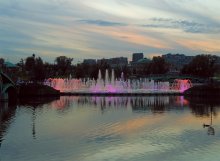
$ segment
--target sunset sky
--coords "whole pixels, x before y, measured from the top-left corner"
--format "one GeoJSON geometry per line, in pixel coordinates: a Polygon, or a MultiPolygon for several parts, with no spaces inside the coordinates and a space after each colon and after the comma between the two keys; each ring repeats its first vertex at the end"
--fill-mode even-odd
{"type": "Polygon", "coordinates": [[[0,57],[13,62],[18,62],[21,58],[25,58],[33,53],[41,57],[46,61],[53,62],[55,57],[63,55],[74,58],[77,61],[87,58],[94,58],[94,59],[115,57],[120,56],[128,57],[130,59],[133,52],[143,52],[146,57],[151,57],[155,55],[160,55],[168,53],[183,53],[187,55],[193,55],[205,53],[220,55],[220,0],[120,0],[0,0],[0,57]]]}

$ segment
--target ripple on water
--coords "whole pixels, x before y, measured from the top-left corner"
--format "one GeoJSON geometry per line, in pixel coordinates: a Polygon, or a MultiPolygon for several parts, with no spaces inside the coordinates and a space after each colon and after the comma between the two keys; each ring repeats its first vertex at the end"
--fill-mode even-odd
{"type": "MultiPolygon", "coordinates": [[[[9,160],[12,161],[18,160],[27,161],[31,160],[34,161],[50,160],[57,161],[70,161],[74,160],[87,161],[101,161],[105,160],[112,161],[121,161],[125,160],[131,161],[135,160],[142,161],[156,161],[160,160],[167,161],[186,161],[190,160],[197,161],[203,161],[210,160],[217,161],[220,157],[220,144],[218,131],[220,131],[216,123],[216,136],[207,136],[207,129],[202,129],[199,118],[195,121],[188,107],[183,107],[187,110],[183,112],[178,109],[167,107],[168,106],[174,107],[174,104],[169,105],[169,99],[166,99],[164,107],[163,115],[152,113],[150,108],[144,109],[131,107],[129,104],[122,110],[120,105],[113,109],[109,106],[106,111],[100,108],[93,108],[89,105],[85,103],[80,106],[75,102],[74,107],[68,104],[68,110],[64,111],[51,108],[50,105],[45,105],[45,107],[33,110],[32,108],[18,108],[12,122],[4,121],[5,125],[12,124],[3,131],[3,136],[0,136],[3,141],[0,151],[1,158],[0,160],[5,161],[9,160]],[[32,138],[33,118],[35,118],[36,138],[32,138]],[[189,123],[189,127],[187,118],[190,118],[189,123]],[[182,120],[186,121],[184,125],[182,120]]],[[[162,108],[154,110],[157,112],[162,108]]]]}

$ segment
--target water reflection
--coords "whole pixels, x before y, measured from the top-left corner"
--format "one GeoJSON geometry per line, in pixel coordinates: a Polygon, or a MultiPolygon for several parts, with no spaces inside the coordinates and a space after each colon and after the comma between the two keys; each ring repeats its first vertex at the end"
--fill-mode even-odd
{"type": "MultiPolygon", "coordinates": [[[[208,100],[204,98],[184,98],[184,96],[163,96],[135,97],[90,97],[82,96],[84,97],[76,96],[65,96],[55,100],[50,103],[51,108],[59,110],[65,110],[69,108],[74,104],[78,104],[76,105],[81,106],[87,105],[101,108],[103,110],[110,108],[124,108],[131,107],[134,112],[152,111],[154,113],[163,113],[167,111],[169,111],[173,109],[184,110],[184,108],[188,108],[189,107],[194,115],[200,117],[209,117],[212,112],[215,117],[217,115],[217,111],[219,108],[220,104],[220,100],[216,99],[208,100]]],[[[31,105],[32,107],[33,105],[33,101],[31,105]]],[[[36,103],[35,106],[36,108],[36,103]]]]}
{"type": "Polygon", "coordinates": [[[220,100],[217,98],[210,98],[192,97],[186,98],[189,102],[189,108],[191,108],[193,114],[197,117],[206,117],[210,119],[209,123],[203,123],[203,128],[207,128],[207,134],[210,135],[215,135],[215,131],[213,123],[213,117],[217,117],[218,112],[219,114],[220,107],[219,109],[220,104],[220,100]]]}
{"type": "Polygon", "coordinates": [[[7,104],[1,105],[0,112],[1,119],[0,120],[0,155],[2,160],[33,160],[37,161],[44,160],[80,160],[84,161],[111,160],[123,160],[123,157],[129,155],[124,160],[159,160],[163,157],[165,161],[174,160],[191,160],[191,156],[197,158],[197,154],[205,151],[209,154],[214,153],[216,156],[219,152],[219,146],[220,128],[217,126],[220,122],[219,113],[220,105],[219,101],[196,98],[186,98],[178,96],[140,97],[89,97],[69,96],[71,97],[28,99],[19,100],[17,106],[11,106],[7,104]],[[214,137],[208,137],[214,135],[214,137]]]}
{"type": "Polygon", "coordinates": [[[47,104],[54,101],[59,100],[60,100],[60,99],[59,95],[57,98],[57,96],[55,97],[26,97],[20,98],[18,102],[17,103],[18,105],[23,106],[29,107],[33,107],[38,108],[36,107],[41,107],[45,104],[47,104]]]}
{"type": "Polygon", "coordinates": [[[32,118],[32,133],[33,139],[36,139],[36,128],[35,124],[37,123],[35,123],[36,117],[36,109],[37,108],[33,107],[32,118]]]}
{"type": "Polygon", "coordinates": [[[174,108],[177,109],[183,109],[188,106],[188,100],[184,99],[184,97],[182,96],[177,96],[179,97],[173,96],[161,96],[153,97],[155,96],[147,97],[73,97],[69,96],[71,97],[62,97],[58,100],[54,101],[51,103],[51,107],[58,110],[63,110],[67,109],[73,105],[73,104],[77,104],[79,106],[89,105],[90,106],[99,107],[104,111],[105,109],[114,108],[125,108],[132,107],[133,112],[141,112],[150,110],[154,113],[163,113],[170,110],[174,108]]]}
{"type": "Polygon", "coordinates": [[[31,109],[32,117],[31,115],[32,127],[32,135],[33,139],[36,139],[36,122],[37,116],[36,111],[37,107],[38,109],[43,107],[43,105],[48,104],[52,102],[52,103],[58,100],[59,101],[60,101],[60,97],[37,97],[31,98],[32,97],[28,98],[21,98],[18,102],[19,106],[21,106],[31,109]]]}
{"type": "Polygon", "coordinates": [[[16,105],[11,104],[7,102],[0,102],[0,146],[1,148],[1,144],[3,140],[4,136],[7,131],[8,127],[9,129],[10,124],[13,119],[14,115],[15,117],[16,105]]]}
{"type": "Polygon", "coordinates": [[[209,124],[205,124],[204,122],[203,127],[204,128],[208,128],[207,134],[210,135],[215,135],[215,130],[213,126],[213,107],[210,107],[210,123],[209,124]]]}
{"type": "Polygon", "coordinates": [[[77,104],[77,106],[92,106],[100,108],[102,112],[109,109],[114,108],[121,108],[119,109],[131,107],[133,112],[140,113],[151,111],[154,114],[162,114],[174,110],[183,111],[186,109],[190,108],[193,115],[197,117],[203,117],[210,118],[210,124],[204,123],[203,127],[208,129],[207,135],[215,135],[215,131],[213,125],[213,116],[217,116],[219,109],[220,105],[220,101],[218,99],[214,99],[198,98],[199,97],[193,98],[184,98],[184,96],[160,96],[154,97],[156,96],[146,97],[78,97],[68,97],[62,97],[58,100],[52,102],[50,106],[55,109],[60,110],[64,110],[70,108],[73,104],[77,104]]]}
{"type": "Polygon", "coordinates": [[[217,98],[205,98],[197,97],[194,97],[190,98],[186,98],[189,102],[189,106],[192,110],[192,113],[197,116],[199,117],[203,117],[205,116],[209,117],[211,113],[215,116],[217,115],[219,108],[220,104],[220,100],[217,98]]]}

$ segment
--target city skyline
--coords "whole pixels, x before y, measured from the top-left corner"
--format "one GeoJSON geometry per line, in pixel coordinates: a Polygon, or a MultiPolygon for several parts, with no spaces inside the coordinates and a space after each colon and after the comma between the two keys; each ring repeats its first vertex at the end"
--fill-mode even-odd
{"type": "Polygon", "coordinates": [[[95,59],[117,57],[121,56],[127,57],[131,60],[132,53],[141,52],[147,57],[169,53],[182,53],[186,55],[209,54],[214,54],[220,56],[220,42],[219,38],[220,24],[220,2],[216,0],[211,1],[203,0],[183,0],[179,1],[169,0],[136,0],[138,1],[126,0],[122,1],[118,0],[84,0],[80,1],[74,0],[9,0],[0,2],[0,20],[1,24],[0,29],[0,57],[6,58],[13,62],[17,62],[22,58],[30,56],[34,53],[38,56],[43,57],[45,61],[51,62],[54,61],[55,57],[63,55],[69,57],[73,57],[75,61],[80,60],[93,58],[95,59]]]}

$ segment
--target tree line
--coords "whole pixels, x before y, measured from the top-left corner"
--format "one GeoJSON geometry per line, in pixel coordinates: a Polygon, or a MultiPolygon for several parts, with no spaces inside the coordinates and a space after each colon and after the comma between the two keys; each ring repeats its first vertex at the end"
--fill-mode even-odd
{"type": "MultiPolygon", "coordinates": [[[[98,75],[98,71],[101,70],[102,75],[103,79],[106,70],[110,71],[109,75],[111,75],[111,67],[104,59],[100,63],[94,64],[90,64],[82,63],[74,65],[72,64],[73,58],[65,57],[67,56],[62,56],[56,57],[53,64],[44,62],[42,58],[36,56],[34,53],[33,55],[21,60],[17,65],[19,68],[19,70],[13,73],[18,78],[24,80],[37,81],[41,81],[47,78],[66,78],[70,77],[75,78],[84,78],[97,79],[98,75]]],[[[170,64],[166,62],[164,58],[160,56],[154,56],[151,61],[145,63],[140,66],[132,67],[128,65],[124,66],[118,66],[114,67],[115,76],[119,78],[122,72],[124,73],[124,77],[128,78],[135,75],[138,76],[147,76],[157,74],[165,74],[169,72],[170,68],[170,64]]],[[[219,72],[219,66],[217,62],[218,57],[213,55],[196,55],[190,63],[184,66],[180,72],[180,74],[185,74],[199,77],[208,78],[213,77],[215,73],[219,72]]],[[[4,59],[0,57],[0,66],[3,71],[4,69],[4,59]]]]}

